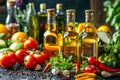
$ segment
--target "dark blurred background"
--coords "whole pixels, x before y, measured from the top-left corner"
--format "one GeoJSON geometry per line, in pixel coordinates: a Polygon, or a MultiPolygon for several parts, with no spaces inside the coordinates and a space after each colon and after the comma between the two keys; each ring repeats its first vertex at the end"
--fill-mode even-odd
{"type": "MultiPolygon", "coordinates": [[[[28,4],[30,2],[34,2],[36,11],[37,13],[39,11],[39,7],[40,3],[46,3],[48,9],[49,8],[55,8],[57,3],[62,3],[63,5],[63,11],[65,12],[66,9],[75,9],[76,11],[76,21],[79,22],[83,22],[84,20],[84,12],[86,9],[90,9],[90,0],[23,0],[24,2],[22,3],[25,3],[21,6],[23,10],[24,9],[25,9],[26,4],[28,4]]],[[[5,24],[5,20],[7,15],[6,6],[6,0],[0,0],[0,23],[1,23],[5,24]]]]}

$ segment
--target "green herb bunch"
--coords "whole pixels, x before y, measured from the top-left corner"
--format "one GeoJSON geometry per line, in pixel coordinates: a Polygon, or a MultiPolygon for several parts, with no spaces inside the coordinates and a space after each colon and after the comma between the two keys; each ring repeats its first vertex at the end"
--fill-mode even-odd
{"type": "Polygon", "coordinates": [[[17,6],[16,13],[16,17],[17,21],[22,28],[22,32],[23,30],[26,34],[28,31],[26,24],[26,17],[28,9],[28,5],[26,5],[26,9],[22,10],[18,7],[17,6]]]}
{"type": "Polygon", "coordinates": [[[57,56],[50,58],[50,63],[52,68],[57,68],[61,70],[69,70],[74,68],[74,66],[71,60],[72,60],[72,56],[71,56],[68,58],[64,58],[62,54],[62,53],[59,52],[57,56]]]}
{"type": "Polygon", "coordinates": [[[106,22],[110,24],[110,25],[115,27],[116,30],[119,30],[120,26],[120,0],[105,0],[103,6],[104,4],[104,10],[106,14],[106,22]]]}
{"type": "Polygon", "coordinates": [[[113,34],[112,38],[110,38],[109,42],[104,48],[106,52],[99,56],[98,60],[107,65],[107,66],[114,67],[120,67],[120,31],[119,30],[117,31],[113,34]]]}

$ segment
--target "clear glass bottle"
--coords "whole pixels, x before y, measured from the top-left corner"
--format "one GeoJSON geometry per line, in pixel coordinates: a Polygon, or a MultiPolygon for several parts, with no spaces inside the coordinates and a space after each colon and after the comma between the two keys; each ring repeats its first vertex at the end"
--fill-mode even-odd
{"type": "Polygon", "coordinates": [[[6,20],[6,25],[9,30],[9,34],[10,32],[9,37],[9,38],[16,32],[20,30],[19,24],[17,23],[16,16],[16,1],[12,0],[8,0],[7,3],[7,14],[8,12],[6,20]]]}
{"type": "Polygon", "coordinates": [[[36,12],[34,7],[34,3],[29,3],[28,6],[28,10],[26,18],[26,25],[27,29],[23,29],[25,30],[24,33],[25,31],[28,35],[28,36],[32,37],[38,41],[39,39],[39,31],[40,33],[39,29],[40,31],[38,24],[38,19],[36,15],[36,12]]]}
{"type": "Polygon", "coordinates": [[[66,10],[67,18],[67,23],[66,27],[67,29],[65,33],[64,32],[63,45],[63,56],[67,58],[71,56],[72,56],[72,60],[74,63],[79,62],[79,55],[77,49],[78,37],[78,35],[74,30],[75,25],[74,27],[75,21],[75,10],[73,9],[68,9],[70,10],[66,10]]]}
{"type": "Polygon", "coordinates": [[[55,15],[55,9],[47,9],[48,18],[47,19],[47,29],[45,33],[44,34],[44,47],[45,51],[50,51],[54,53],[58,51],[59,50],[58,41],[58,37],[56,29],[55,15]]]}
{"type": "Polygon", "coordinates": [[[98,37],[95,31],[94,30],[94,26],[95,28],[94,23],[94,11],[92,10],[85,10],[85,22],[86,22],[84,31],[82,35],[81,52],[82,50],[81,55],[81,56],[83,59],[87,57],[93,56],[93,57],[97,58],[98,54],[98,37]]]}
{"type": "Polygon", "coordinates": [[[47,4],[44,3],[40,4],[40,12],[38,12],[38,18],[40,30],[39,37],[40,37],[38,43],[41,44],[43,43],[44,34],[47,29],[47,14],[46,5],[47,4]]]}
{"type": "Polygon", "coordinates": [[[63,7],[61,3],[57,3],[59,4],[56,4],[56,21],[57,31],[61,33],[63,33],[61,32],[65,30],[65,15],[63,11],[63,7]]]}

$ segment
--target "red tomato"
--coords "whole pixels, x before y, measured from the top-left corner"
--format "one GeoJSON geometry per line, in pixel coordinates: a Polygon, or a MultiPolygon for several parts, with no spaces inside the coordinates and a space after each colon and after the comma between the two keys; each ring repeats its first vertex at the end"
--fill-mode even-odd
{"type": "Polygon", "coordinates": [[[97,68],[93,65],[87,65],[84,70],[85,73],[97,73],[97,68]]]}
{"type": "Polygon", "coordinates": [[[49,58],[56,55],[53,53],[51,52],[53,51],[48,50],[44,50],[46,51],[43,53],[47,54],[48,58],[49,58]]]}
{"type": "Polygon", "coordinates": [[[24,63],[24,57],[29,54],[25,51],[27,50],[18,50],[17,52],[16,50],[15,56],[16,54],[16,59],[18,64],[23,65],[24,63]]]}
{"type": "Polygon", "coordinates": [[[48,55],[44,53],[40,54],[34,54],[34,56],[37,60],[39,65],[40,63],[40,65],[44,64],[47,59],[48,61],[48,55]]]}
{"type": "Polygon", "coordinates": [[[38,63],[36,58],[32,55],[27,55],[25,58],[25,67],[29,69],[31,69],[35,68],[38,63]]]}
{"type": "Polygon", "coordinates": [[[5,68],[9,68],[13,67],[16,63],[16,58],[15,53],[11,51],[6,51],[8,52],[4,52],[0,53],[0,65],[5,68]]]}
{"type": "Polygon", "coordinates": [[[25,50],[32,49],[38,49],[38,44],[36,40],[32,38],[30,38],[24,42],[24,48],[25,50]]]}

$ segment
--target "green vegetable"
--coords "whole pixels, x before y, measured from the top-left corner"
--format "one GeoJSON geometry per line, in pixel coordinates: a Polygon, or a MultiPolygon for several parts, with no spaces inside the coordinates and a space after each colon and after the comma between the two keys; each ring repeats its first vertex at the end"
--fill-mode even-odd
{"type": "Polygon", "coordinates": [[[15,42],[11,44],[9,48],[13,50],[14,51],[16,51],[20,49],[23,49],[23,43],[17,42],[15,42]]]}
{"type": "Polygon", "coordinates": [[[114,54],[109,54],[108,56],[104,58],[105,60],[105,62],[104,63],[108,66],[113,67],[117,67],[117,64],[119,64],[118,61],[118,57],[113,53],[114,54]]]}
{"type": "Polygon", "coordinates": [[[50,58],[50,61],[51,67],[56,68],[63,70],[69,70],[74,68],[74,66],[72,62],[71,61],[72,57],[71,55],[68,59],[64,58],[63,59],[62,53],[58,53],[58,55],[54,57],[50,58]]]}
{"type": "Polygon", "coordinates": [[[0,39],[3,39],[5,37],[5,33],[0,33],[0,39]]]}
{"type": "Polygon", "coordinates": [[[119,61],[120,57],[120,31],[119,30],[117,31],[113,34],[112,39],[111,37],[109,43],[107,43],[107,44],[104,48],[104,49],[106,52],[107,53],[103,53],[103,54],[99,56],[98,60],[103,63],[107,65],[107,66],[114,67],[120,67],[119,63],[120,65],[120,59],[119,61]]]}
{"type": "Polygon", "coordinates": [[[2,48],[1,50],[0,48],[0,52],[12,51],[14,51],[12,49],[8,48],[2,48]]]}
{"type": "Polygon", "coordinates": [[[82,60],[82,62],[80,68],[81,70],[85,70],[83,69],[88,65],[88,61],[89,60],[86,59],[82,60]]]}
{"type": "Polygon", "coordinates": [[[7,42],[1,39],[0,40],[0,49],[3,48],[7,47],[6,43],[7,42]]]}
{"type": "Polygon", "coordinates": [[[119,15],[120,11],[120,6],[119,8],[120,4],[120,0],[105,0],[103,4],[104,6],[104,10],[106,14],[106,22],[110,24],[111,26],[115,27],[116,30],[119,30],[120,26],[120,13],[119,15]]]}

